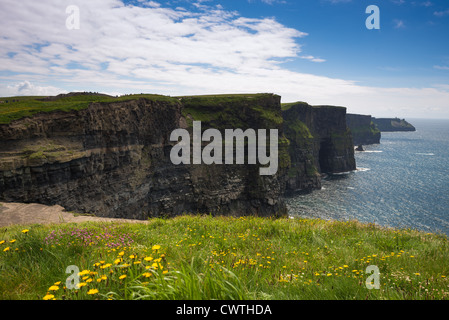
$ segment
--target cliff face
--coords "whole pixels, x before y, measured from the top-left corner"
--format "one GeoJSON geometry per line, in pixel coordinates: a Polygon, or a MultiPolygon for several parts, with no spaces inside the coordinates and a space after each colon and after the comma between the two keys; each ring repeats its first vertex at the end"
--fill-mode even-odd
{"type": "MultiPolygon", "coordinates": [[[[188,112],[193,110],[192,103],[186,110],[178,99],[166,101],[140,99],[114,103],[93,103],[86,109],[77,111],[42,113],[15,121],[8,125],[0,125],[0,197],[3,201],[34,202],[45,204],[59,204],[68,210],[95,214],[101,216],[144,219],[151,216],[180,214],[184,212],[245,215],[249,214],[264,215],[285,214],[285,207],[280,199],[283,192],[283,187],[280,169],[277,175],[260,177],[258,165],[174,165],[170,158],[170,151],[176,142],[170,142],[170,134],[174,129],[189,128],[188,122],[195,119],[198,113],[193,116],[188,112]]],[[[267,118],[262,117],[257,108],[270,107],[273,115],[278,114],[277,120],[281,119],[280,98],[272,94],[253,98],[239,97],[233,104],[217,105],[213,112],[221,126],[230,128],[239,121],[255,128],[281,128],[281,122],[276,123],[267,118]],[[233,123],[225,119],[229,114],[223,111],[227,107],[240,116],[231,118],[233,123]]],[[[209,107],[198,100],[195,106],[197,111],[209,107]]],[[[216,123],[203,122],[203,130],[216,123]]]]}
{"type": "Polygon", "coordinates": [[[311,106],[303,102],[284,104],[283,110],[284,126],[285,133],[290,142],[290,146],[291,166],[288,172],[287,187],[287,191],[291,191],[309,189],[315,189],[321,187],[320,173],[335,173],[351,171],[356,169],[353,144],[351,134],[346,125],[346,108],[330,106],[311,106]]]}
{"type": "Polygon", "coordinates": [[[374,123],[370,115],[346,114],[347,125],[351,131],[353,137],[353,141],[354,145],[359,145],[376,144],[380,143],[381,136],[381,132],[374,123]]]}
{"type": "Polygon", "coordinates": [[[405,120],[406,119],[392,118],[373,118],[373,122],[377,125],[378,129],[382,132],[407,131],[416,131],[416,128],[405,120]]]}
{"type": "Polygon", "coordinates": [[[84,110],[69,112],[59,112],[43,113],[16,121],[9,125],[0,125],[0,148],[1,152],[0,189],[1,199],[5,201],[34,202],[51,205],[58,204],[69,210],[113,217],[143,218],[151,211],[159,212],[180,205],[179,195],[189,194],[191,190],[187,184],[181,182],[188,173],[185,168],[172,166],[166,155],[170,146],[168,140],[170,132],[180,126],[181,104],[175,101],[171,103],[140,99],[132,101],[116,103],[94,103],[84,110]]]}
{"type": "MultiPolygon", "coordinates": [[[[53,111],[15,120],[8,124],[0,124],[0,200],[14,202],[35,202],[50,205],[59,204],[68,210],[110,217],[142,219],[164,215],[172,216],[184,213],[193,213],[272,216],[287,214],[282,197],[286,191],[320,187],[320,173],[355,170],[351,135],[346,126],[345,109],[336,107],[312,107],[306,104],[297,104],[282,112],[279,96],[271,94],[250,95],[146,98],[92,103],[84,109],[67,112],[53,111]],[[217,129],[224,135],[225,129],[278,129],[278,169],[275,175],[260,175],[260,164],[173,164],[169,154],[177,142],[169,140],[174,129],[185,128],[193,138],[193,121],[201,121],[202,131],[211,128],[217,129]]],[[[202,147],[208,145],[210,141],[202,141],[202,147]]]]}

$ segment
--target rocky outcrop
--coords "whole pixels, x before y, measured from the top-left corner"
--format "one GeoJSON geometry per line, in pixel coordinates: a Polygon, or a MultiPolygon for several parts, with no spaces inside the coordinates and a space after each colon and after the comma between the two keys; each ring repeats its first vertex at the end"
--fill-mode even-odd
{"type": "Polygon", "coordinates": [[[393,118],[373,118],[373,121],[381,132],[385,132],[406,131],[416,131],[416,129],[412,124],[408,123],[405,119],[393,118]]]}
{"type": "Polygon", "coordinates": [[[351,131],[353,139],[354,146],[358,145],[379,144],[381,137],[381,132],[373,122],[373,118],[369,115],[351,114],[347,114],[346,117],[347,125],[351,131]]]}
{"type": "Polygon", "coordinates": [[[320,174],[353,170],[355,166],[351,135],[346,126],[345,108],[327,106],[313,107],[306,104],[296,104],[282,111],[279,96],[272,94],[199,96],[173,98],[160,96],[112,99],[105,102],[95,102],[80,110],[46,112],[15,120],[8,124],[0,124],[0,200],[8,202],[39,203],[49,205],[60,205],[70,211],[94,214],[101,217],[143,219],[158,216],[172,216],[184,213],[273,216],[287,214],[282,196],[288,191],[320,187],[320,174]],[[217,129],[222,133],[227,129],[278,129],[278,171],[273,175],[259,175],[260,164],[173,164],[169,155],[176,142],[169,139],[173,130],[183,128],[192,135],[194,121],[201,121],[203,131],[209,128],[217,129]]]}
{"type": "Polygon", "coordinates": [[[59,204],[68,210],[112,217],[124,217],[142,219],[150,215],[165,212],[169,213],[172,208],[182,208],[185,199],[179,199],[191,192],[191,188],[183,181],[189,177],[186,168],[172,166],[167,156],[170,146],[168,140],[170,132],[180,125],[182,105],[178,101],[168,102],[140,99],[117,103],[93,103],[86,109],[80,111],[41,113],[32,117],[15,121],[8,125],[0,125],[0,196],[3,201],[26,202],[34,202],[50,205],[59,204]]]}
{"type": "Polygon", "coordinates": [[[84,212],[106,217],[144,219],[155,216],[189,213],[231,214],[238,215],[267,215],[285,214],[285,207],[281,199],[283,188],[281,170],[274,176],[260,176],[258,165],[174,165],[170,159],[170,151],[175,143],[170,141],[170,134],[174,129],[183,128],[189,129],[189,121],[211,112],[218,117],[215,121],[203,121],[203,129],[216,124],[229,128],[236,124],[245,124],[254,128],[262,127],[282,129],[280,97],[273,95],[261,95],[248,98],[242,97],[212,106],[207,104],[207,99],[184,99],[187,108],[177,99],[143,99],[106,103],[92,103],[87,109],[70,112],[58,112],[42,113],[15,121],[8,125],[0,125],[0,197],[2,201],[17,202],[34,202],[51,205],[58,204],[71,211],[84,212]],[[269,118],[277,114],[274,122],[269,118]]]}
{"type": "Polygon", "coordinates": [[[284,129],[286,137],[290,140],[290,147],[291,165],[288,171],[287,187],[287,191],[295,191],[307,189],[316,189],[321,187],[321,173],[337,173],[351,171],[356,169],[353,144],[351,134],[346,124],[346,108],[333,106],[311,106],[303,102],[283,104],[284,129]]]}

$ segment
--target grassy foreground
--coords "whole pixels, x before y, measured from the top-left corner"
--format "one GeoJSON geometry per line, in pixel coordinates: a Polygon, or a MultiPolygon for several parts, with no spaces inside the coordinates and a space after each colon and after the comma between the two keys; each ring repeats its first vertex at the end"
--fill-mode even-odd
{"type": "Polygon", "coordinates": [[[372,224],[362,224],[356,221],[344,222],[313,219],[276,219],[249,217],[241,218],[198,216],[182,216],[171,219],[153,219],[144,224],[139,223],[121,224],[91,222],[78,224],[16,226],[0,229],[0,299],[239,299],[449,299],[449,254],[446,236],[425,233],[412,230],[397,230],[381,228],[372,224]],[[380,288],[368,289],[365,282],[373,273],[365,273],[371,264],[380,270],[379,282],[380,288]]]}

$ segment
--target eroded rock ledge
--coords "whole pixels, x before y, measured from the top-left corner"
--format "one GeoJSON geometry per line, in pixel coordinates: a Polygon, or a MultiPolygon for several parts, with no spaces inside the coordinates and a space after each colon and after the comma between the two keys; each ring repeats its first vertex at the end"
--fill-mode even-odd
{"type": "Polygon", "coordinates": [[[116,101],[90,103],[87,108],[68,112],[62,111],[43,112],[0,125],[0,201],[49,204],[60,205],[70,211],[94,214],[101,217],[142,219],[164,215],[172,216],[185,213],[274,216],[287,214],[282,196],[287,192],[320,187],[320,174],[324,172],[337,172],[355,170],[355,164],[352,137],[346,125],[346,108],[328,106],[314,107],[301,103],[293,104],[281,111],[280,96],[272,94],[201,96],[158,99],[141,98],[116,101]],[[170,150],[176,144],[168,139],[175,128],[191,129],[192,120],[201,121],[203,130],[208,128],[225,129],[279,129],[279,169],[274,176],[259,176],[259,165],[192,165],[173,165],[170,159],[170,150]]]}

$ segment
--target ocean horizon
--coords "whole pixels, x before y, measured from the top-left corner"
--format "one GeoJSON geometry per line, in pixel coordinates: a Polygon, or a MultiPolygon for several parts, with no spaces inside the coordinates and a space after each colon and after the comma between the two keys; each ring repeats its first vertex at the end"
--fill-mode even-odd
{"type": "Polygon", "coordinates": [[[449,119],[411,119],[405,119],[417,128],[415,132],[382,132],[380,144],[364,145],[365,151],[355,151],[357,170],[345,173],[326,176],[322,182],[322,189],[296,195],[286,199],[289,215],[293,217],[332,219],[344,221],[355,220],[365,223],[374,223],[384,227],[416,229],[422,231],[449,235],[449,119]]]}

